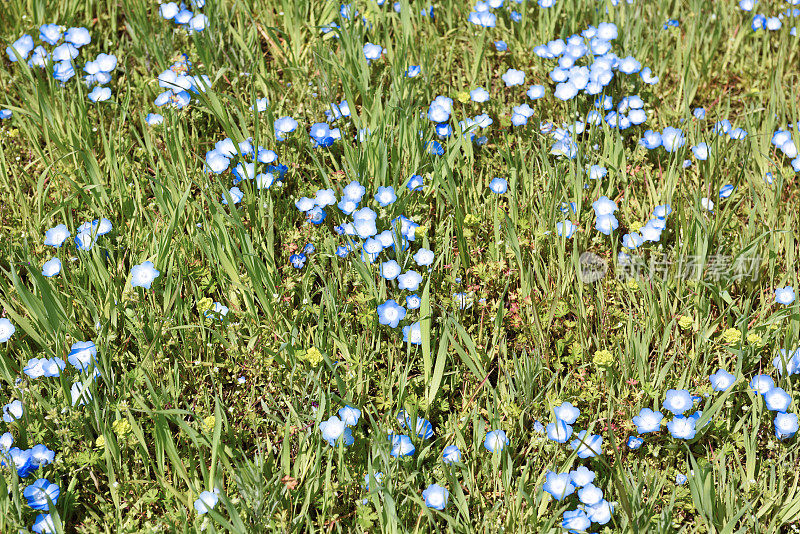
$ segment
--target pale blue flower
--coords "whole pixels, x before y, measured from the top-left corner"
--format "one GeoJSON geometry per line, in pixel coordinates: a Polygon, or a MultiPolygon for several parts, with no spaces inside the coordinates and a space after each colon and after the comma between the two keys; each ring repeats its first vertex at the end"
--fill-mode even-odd
{"type": "Polygon", "coordinates": [[[503,194],[507,191],[508,185],[507,181],[502,178],[496,177],[489,183],[489,189],[496,194],[503,194]]]}
{"type": "Polygon", "coordinates": [[[793,287],[788,285],[782,288],[777,288],[774,290],[775,294],[775,299],[777,303],[788,306],[794,302],[795,298],[795,293],[793,287]]]}
{"type": "Polygon", "coordinates": [[[401,320],[406,316],[406,310],[393,299],[390,299],[377,307],[378,319],[380,324],[387,325],[392,328],[396,328],[401,320]]]}
{"type": "Polygon", "coordinates": [[[791,396],[786,391],[779,387],[773,387],[763,395],[767,408],[771,411],[786,412],[791,404],[792,400],[791,396]]]}
{"type": "Polygon", "coordinates": [[[457,446],[453,445],[448,445],[443,451],[443,460],[445,464],[450,465],[461,461],[461,452],[457,446]]]}
{"type": "Polygon", "coordinates": [[[390,433],[389,438],[392,445],[392,449],[390,453],[391,456],[396,458],[402,456],[408,456],[413,455],[416,449],[409,436],[403,435],[391,435],[390,433]]]}
{"type": "Polygon", "coordinates": [[[487,433],[484,442],[484,446],[488,451],[493,453],[502,451],[509,442],[504,430],[499,430],[494,430],[487,433]]]}
{"type": "Polygon", "coordinates": [[[689,440],[694,438],[696,434],[696,427],[695,429],[696,420],[691,417],[677,416],[667,423],[667,428],[673,437],[679,439],[689,440]]]}
{"type": "Polygon", "coordinates": [[[346,425],[351,427],[357,425],[359,419],[361,415],[361,411],[360,409],[347,405],[339,409],[338,414],[341,420],[346,425]]]}
{"type": "Polygon", "coordinates": [[[214,508],[217,504],[219,500],[219,490],[215,488],[213,491],[203,491],[194,502],[193,505],[196,511],[200,515],[205,514],[214,508]]]}
{"type": "Polygon", "coordinates": [[[547,438],[558,443],[566,443],[569,438],[572,434],[573,430],[572,426],[557,418],[556,421],[549,423],[546,427],[547,438]]]}
{"type": "Polygon", "coordinates": [[[664,416],[662,413],[654,411],[648,408],[644,408],[640,411],[639,415],[632,418],[632,422],[637,426],[637,432],[640,434],[655,432],[660,429],[660,424],[664,416]]]}
{"type": "Polygon", "coordinates": [[[571,483],[569,473],[558,474],[552,471],[548,471],[546,474],[546,480],[543,486],[543,490],[548,493],[554,498],[559,501],[570,495],[575,491],[575,487],[571,483]]]}
{"type": "Polygon", "coordinates": [[[449,498],[449,493],[447,489],[437,484],[431,484],[423,491],[422,496],[427,507],[442,511],[446,506],[449,498]]]}

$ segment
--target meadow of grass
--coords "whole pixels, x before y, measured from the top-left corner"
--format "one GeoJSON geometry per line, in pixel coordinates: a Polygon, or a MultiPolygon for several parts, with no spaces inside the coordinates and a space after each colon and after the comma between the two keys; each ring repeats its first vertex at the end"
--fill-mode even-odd
{"type": "MultiPolygon", "coordinates": [[[[790,532],[800,525],[800,457],[797,438],[800,308],[793,292],[798,282],[799,177],[800,50],[793,2],[718,0],[564,0],[550,1],[366,0],[213,0],[188,5],[196,26],[164,19],[155,0],[4,0],[0,5],[2,49],[28,34],[38,47],[42,25],[87,29],[92,38],[72,61],[76,75],[59,81],[52,56],[40,66],[8,51],[0,62],[0,159],[0,435],[0,532],[714,532],[790,532]],[[610,54],[640,62],[630,75],[618,70],[597,92],[562,98],[551,73],[560,60],[541,57],[539,46],[603,24],[615,25],[610,54]],[[602,500],[594,505],[574,476],[558,491],[555,474],[592,472],[602,500]],[[84,64],[102,53],[116,56],[116,67],[84,84],[84,64]],[[615,230],[603,234],[593,204],[604,196],[616,203],[615,230]],[[226,137],[234,141],[226,172],[213,172],[209,152],[226,137]],[[647,121],[622,128],[597,98],[632,119],[637,94],[647,121]],[[642,433],[633,419],[646,407],[665,415],[654,432],[642,433]],[[253,180],[244,167],[247,139],[265,151],[253,180]],[[355,220],[342,203],[355,180],[364,188],[355,220]],[[347,405],[361,411],[346,429],[328,421],[347,405]],[[202,77],[184,94],[163,72],[202,77]],[[59,247],[45,244],[47,231],[62,224],[70,235],[59,247]],[[393,298],[406,314],[393,329],[383,305],[393,298]],[[374,260],[362,249],[384,230],[389,237],[374,260]],[[642,146],[645,129],[664,133],[659,149],[642,146]],[[379,188],[392,187],[398,199],[384,206],[374,198],[379,188]],[[380,265],[394,259],[405,274],[395,280],[380,265]],[[524,84],[507,85],[508,69],[523,71],[524,84]],[[58,486],[45,495],[31,485],[39,478],[58,486]],[[688,409],[673,408],[682,389],[691,393],[688,409]],[[36,372],[34,358],[49,359],[50,373],[36,372]],[[544,85],[543,99],[525,95],[530,85],[544,85]],[[442,461],[447,446],[458,447],[457,461],[442,461]],[[567,442],[551,431],[571,422],[567,442]],[[159,107],[153,100],[171,89],[170,103],[159,107]],[[61,262],[57,274],[43,265],[54,257],[61,262]],[[665,127],[682,131],[668,146],[665,127]],[[398,445],[411,443],[415,452],[397,455],[398,445]]],[[[582,52],[574,64],[587,67],[604,53],[582,52]]]]}

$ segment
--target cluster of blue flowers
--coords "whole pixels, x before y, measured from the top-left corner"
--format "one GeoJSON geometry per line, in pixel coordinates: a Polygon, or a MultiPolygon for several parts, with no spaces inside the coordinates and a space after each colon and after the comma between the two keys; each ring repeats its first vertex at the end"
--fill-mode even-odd
{"type": "MultiPolygon", "coordinates": [[[[453,111],[453,102],[451,98],[439,95],[430,103],[426,117],[434,124],[435,133],[441,139],[447,139],[453,135],[453,129],[449,122],[453,111]]],[[[479,145],[484,145],[488,140],[486,136],[476,136],[477,129],[486,129],[494,122],[488,114],[481,114],[471,118],[466,118],[458,123],[460,134],[479,145]]],[[[483,88],[476,88],[469,93],[472,101],[481,103],[489,101],[489,93],[483,88]]],[[[443,155],[443,147],[434,139],[429,147],[429,152],[439,155],[443,155]]]]}
{"type": "MultiPolygon", "coordinates": [[[[320,423],[319,428],[322,438],[333,448],[340,442],[346,447],[356,442],[351,429],[357,426],[362,410],[346,404],[337,414],[320,423]]],[[[435,434],[431,422],[418,416],[415,423],[404,409],[397,414],[396,420],[401,429],[410,430],[418,439],[431,440],[435,434]]],[[[433,482],[421,493],[427,507],[441,511],[446,507],[449,497],[449,490],[445,487],[433,482]]],[[[390,455],[395,458],[413,456],[417,449],[409,435],[389,433],[390,455]]],[[[484,441],[484,448],[491,453],[500,453],[510,442],[504,431],[497,429],[487,432],[484,441]]],[[[456,445],[447,445],[442,452],[442,462],[448,466],[462,461],[462,453],[456,445]]],[[[384,475],[381,471],[371,475],[378,484],[382,482],[384,475]]],[[[364,486],[369,492],[370,482],[370,473],[364,476],[364,486]]],[[[362,502],[366,504],[367,498],[362,502]]]]}
{"type": "MultiPolygon", "coordinates": [[[[20,479],[26,479],[33,473],[55,461],[55,452],[43,444],[37,444],[27,450],[14,446],[13,434],[6,432],[0,438],[0,466],[6,466],[14,469],[20,479]]],[[[51,534],[57,531],[49,510],[57,504],[60,493],[60,487],[45,478],[40,478],[23,488],[23,494],[28,506],[34,510],[45,512],[37,516],[31,529],[38,534],[51,534]]],[[[25,374],[33,378],[44,376],[59,376],[66,364],[59,358],[43,359],[32,358],[24,369],[25,374]]],[[[23,417],[24,409],[22,401],[18,399],[5,404],[2,409],[2,419],[7,424],[11,424],[23,417]]],[[[7,342],[16,329],[7,319],[0,319],[0,342],[7,342]]]]}
{"type": "Polygon", "coordinates": [[[171,21],[183,28],[190,33],[203,31],[209,23],[207,16],[197,10],[202,9],[205,5],[205,0],[191,0],[190,5],[183,3],[169,2],[161,4],[159,8],[159,13],[163,19],[171,21]],[[193,8],[195,11],[188,9],[193,8]]]}
{"type": "MultiPolygon", "coordinates": [[[[563,517],[562,526],[571,532],[587,531],[593,522],[603,526],[611,520],[614,505],[605,499],[602,490],[593,484],[596,474],[585,466],[581,466],[575,470],[567,473],[546,472],[543,490],[557,500],[562,501],[577,491],[579,500],[576,508],[565,512],[563,517]]],[[[557,443],[566,443],[573,437],[569,445],[579,459],[587,459],[602,455],[603,436],[589,433],[586,429],[574,434],[573,427],[580,415],[580,410],[568,402],[564,402],[553,409],[554,420],[543,427],[537,420],[534,430],[540,433],[545,433],[548,439],[557,443]]]]}
{"type": "MultiPolygon", "coordinates": [[[[420,273],[412,269],[403,272],[404,266],[411,257],[419,267],[431,268],[435,258],[434,252],[426,248],[420,248],[412,255],[409,249],[416,240],[416,231],[419,225],[403,215],[392,219],[386,229],[378,232],[378,212],[368,207],[359,207],[367,190],[357,181],[353,181],[343,188],[342,195],[338,201],[334,189],[319,189],[314,197],[301,197],[294,202],[297,209],[305,214],[308,221],[319,226],[327,217],[326,208],[335,204],[341,213],[352,219],[334,227],[334,231],[347,240],[335,250],[338,257],[345,258],[353,251],[359,251],[361,261],[372,264],[384,253],[391,256],[380,264],[380,275],[388,282],[395,282],[398,290],[406,290],[413,293],[405,297],[405,308],[394,299],[389,299],[377,307],[378,319],[381,324],[396,328],[405,317],[408,309],[418,309],[421,305],[421,298],[415,293],[424,279],[420,273]]],[[[378,187],[374,199],[380,209],[391,205],[398,199],[394,187],[378,187]]],[[[421,327],[419,321],[403,327],[404,341],[413,344],[421,344],[421,327]]],[[[425,182],[421,175],[412,175],[407,182],[407,189],[411,192],[421,191],[425,182]]],[[[303,267],[306,258],[303,254],[293,256],[292,262],[295,267],[303,267]]]]}
{"type": "MultiPolygon", "coordinates": [[[[56,24],[46,24],[39,27],[39,40],[43,43],[36,46],[32,37],[26,33],[5,49],[11,62],[27,60],[28,66],[51,70],[53,77],[60,82],[65,83],[75,76],[75,61],[80,53],[80,48],[91,43],[91,35],[85,27],[74,27],[66,29],[56,24]],[[53,46],[53,50],[48,50],[44,45],[53,46]]],[[[117,57],[111,54],[99,53],[94,60],[87,61],[83,68],[85,85],[93,88],[87,95],[92,102],[99,102],[109,100],[111,96],[111,89],[105,86],[111,81],[111,74],[117,66],[117,57]]]]}
{"type": "MultiPolygon", "coordinates": [[[[98,237],[108,234],[112,229],[112,224],[106,217],[83,223],[78,227],[77,234],[74,239],[77,251],[88,251],[92,249],[97,241],[98,237]]],[[[49,229],[45,233],[44,245],[60,248],[71,235],[69,230],[66,225],[60,224],[49,229]]],[[[43,264],[42,271],[42,275],[46,277],[53,277],[59,275],[62,269],[62,263],[59,258],[54,257],[43,264]]]]}
{"type": "MultiPolygon", "coordinates": [[[[497,14],[493,11],[500,9],[505,5],[507,11],[509,20],[513,22],[519,22],[523,15],[514,9],[513,4],[522,4],[522,0],[478,0],[474,6],[468,17],[469,22],[477,26],[487,28],[494,28],[497,23],[497,14]]],[[[543,8],[548,8],[552,7],[556,4],[556,0],[538,0],[538,5],[543,8]]]]}
{"type": "MultiPolygon", "coordinates": [[[[769,16],[762,14],[755,14],[752,18],[751,23],[751,27],[754,32],[761,30],[772,31],[779,31],[783,26],[784,19],[795,19],[800,18],[800,9],[796,8],[788,8],[773,16],[769,16]]],[[[759,0],[740,0],[738,5],[741,10],[747,12],[752,12],[755,8],[759,0]]],[[[797,26],[792,26],[789,31],[790,35],[797,36],[797,26]]],[[[788,5],[800,5],[800,1],[796,0],[787,0],[788,5]]]]}
{"type": "Polygon", "coordinates": [[[244,197],[244,193],[237,185],[244,181],[252,181],[257,189],[269,189],[275,184],[281,184],[289,167],[276,164],[278,157],[274,151],[260,146],[254,146],[252,137],[236,143],[230,137],[216,143],[213,149],[207,152],[205,159],[205,171],[221,174],[232,168],[234,186],[228,191],[228,195],[222,198],[221,203],[228,205],[228,196],[234,204],[238,204],[244,197]]]}
{"type": "MultiPolygon", "coordinates": [[[[164,90],[154,99],[154,104],[159,107],[168,105],[176,109],[182,109],[190,104],[192,95],[204,92],[212,85],[208,75],[194,76],[189,75],[191,64],[186,54],[180,54],[172,65],[158,76],[158,83],[164,90]]],[[[158,125],[164,120],[160,114],[149,114],[147,118],[148,125],[158,125]]]]}

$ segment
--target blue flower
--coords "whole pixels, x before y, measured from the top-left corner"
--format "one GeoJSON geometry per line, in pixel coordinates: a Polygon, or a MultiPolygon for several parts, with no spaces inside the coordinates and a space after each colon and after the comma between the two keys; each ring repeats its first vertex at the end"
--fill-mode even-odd
{"type": "Polygon", "coordinates": [[[775,288],[775,299],[777,303],[784,305],[789,305],[793,303],[795,299],[795,294],[794,290],[792,286],[785,286],[784,288],[775,288]]]}
{"type": "Polygon", "coordinates": [[[351,181],[348,185],[344,187],[343,192],[344,197],[357,203],[360,202],[363,196],[366,192],[366,188],[357,181],[351,181]]]}
{"type": "Polygon", "coordinates": [[[340,420],[338,416],[331,416],[328,420],[320,423],[319,426],[323,439],[326,440],[331,447],[335,446],[338,439],[343,436],[343,442],[345,446],[351,445],[354,441],[351,430],[344,421],[340,420]]]}
{"type": "MultiPolygon", "coordinates": [[[[320,224],[326,219],[327,213],[323,209],[318,206],[315,206],[307,212],[307,220],[316,225],[320,224]]],[[[366,235],[361,237],[367,237],[366,235]]]]}
{"type": "Polygon", "coordinates": [[[131,283],[132,287],[142,287],[146,289],[150,289],[152,282],[160,275],[160,271],[156,270],[152,261],[146,261],[138,265],[135,265],[131,270],[131,283]]]}
{"type": "Polygon", "coordinates": [[[393,299],[390,299],[377,307],[378,319],[380,324],[387,325],[392,328],[396,328],[401,320],[405,317],[407,311],[393,299]]]}
{"type": "Polygon", "coordinates": [[[435,257],[434,252],[428,249],[424,248],[420,248],[414,255],[413,257],[416,263],[420,266],[430,266],[433,262],[435,257]]]}
{"type": "Polygon", "coordinates": [[[111,89],[106,87],[97,86],[86,96],[93,102],[99,102],[109,100],[111,97],[111,89]]]}
{"type": "Polygon", "coordinates": [[[693,110],[693,116],[697,119],[702,120],[706,118],[706,111],[703,107],[698,107],[693,110]]]}
{"type": "Polygon", "coordinates": [[[416,449],[409,436],[403,435],[394,435],[390,434],[389,437],[392,447],[390,454],[393,457],[408,456],[413,455],[416,449]]]}
{"type": "Polygon", "coordinates": [[[556,225],[556,232],[559,237],[563,237],[567,239],[571,238],[574,233],[576,226],[569,220],[565,220],[562,222],[558,222],[556,225]]]}
{"type": "Polygon", "coordinates": [[[774,427],[776,438],[781,439],[781,440],[791,438],[798,430],[798,415],[793,413],[778,412],[774,420],[774,427]]]}
{"type": "Polygon", "coordinates": [[[44,358],[30,358],[23,370],[24,373],[31,378],[36,379],[42,377],[56,377],[60,376],[61,372],[65,367],[65,362],[59,358],[52,358],[48,359],[44,358]]]}
{"type": "Polygon", "coordinates": [[[461,452],[457,446],[453,445],[450,445],[444,448],[442,457],[445,464],[450,465],[461,461],[461,452]]]}
{"type": "Polygon", "coordinates": [[[403,341],[415,345],[420,345],[422,342],[421,325],[419,321],[414,323],[403,327],[403,341]]]}
{"type": "Polygon", "coordinates": [[[478,88],[471,90],[469,94],[472,101],[479,103],[483,103],[489,101],[490,95],[488,91],[482,87],[478,87],[478,88]]]}
{"type": "Polygon", "coordinates": [[[581,488],[578,492],[578,497],[581,503],[587,506],[593,506],[599,503],[603,500],[603,491],[592,483],[588,483],[581,488]]]}
{"type": "Polygon", "coordinates": [[[91,42],[91,35],[87,28],[81,27],[70,27],[64,34],[64,40],[77,48],[87,45],[91,42]]]}
{"type": "Polygon", "coordinates": [[[422,276],[414,270],[408,271],[402,274],[397,277],[398,284],[398,288],[402,290],[405,289],[412,291],[416,291],[422,281],[422,276]]]}
{"type": "MultiPolygon", "coordinates": [[[[578,509],[569,511],[565,511],[563,515],[563,519],[561,524],[562,528],[570,532],[585,532],[591,525],[591,521],[584,510],[578,509]]],[[[540,5],[549,0],[539,0],[540,5]]]]}
{"type": "Polygon", "coordinates": [[[779,387],[773,387],[763,395],[767,408],[771,411],[786,412],[791,404],[792,400],[791,396],[786,391],[779,387]]]}
{"type": "MultiPolygon", "coordinates": [[[[415,432],[418,437],[425,439],[430,439],[434,434],[432,424],[427,420],[421,417],[416,418],[415,432]]],[[[397,420],[401,428],[411,427],[411,417],[405,410],[401,410],[397,416],[397,420]]]]}
{"type": "Polygon", "coordinates": [[[505,83],[506,87],[521,85],[524,83],[525,78],[525,74],[523,71],[511,68],[509,68],[506,73],[501,76],[502,79],[505,83]]]}
{"type": "Polygon", "coordinates": [[[421,67],[419,66],[415,66],[411,65],[413,66],[409,66],[406,72],[406,76],[410,78],[413,78],[418,76],[421,72],[421,67]]]}
{"type": "Polygon", "coordinates": [[[773,359],[773,365],[781,377],[785,374],[791,375],[800,372],[800,349],[799,349],[788,355],[785,349],[781,349],[779,354],[773,359]]]}
{"type": "Polygon", "coordinates": [[[507,181],[502,178],[496,177],[489,183],[489,189],[493,192],[497,194],[503,194],[507,191],[508,185],[507,181]]]}
{"type": "MultiPolygon", "coordinates": [[[[150,126],[155,126],[163,123],[164,119],[162,115],[155,113],[149,113],[145,119],[146,123],[150,126]]],[[[227,169],[227,163],[226,166],[227,169]]],[[[227,158],[226,159],[227,162],[227,158]]]]}
{"type": "Polygon", "coordinates": [[[546,480],[543,486],[543,490],[548,493],[554,498],[559,501],[570,495],[575,491],[575,487],[571,483],[569,473],[558,474],[552,471],[548,471],[546,474],[546,480]]]}
{"type": "Polygon", "coordinates": [[[23,406],[21,400],[15,400],[10,402],[3,406],[2,411],[3,417],[3,421],[10,423],[17,420],[21,418],[23,414],[23,406]]]}
{"type": "Polygon", "coordinates": [[[623,235],[622,246],[631,250],[637,248],[643,244],[644,240],[640,234],[636,232],[631,232],[633,233],[623,235]]]}
{"type": "Polygon", "coordinates": [[[614,213],[618,208],[615,202],[610,199],[606,196],[602,196],[597,200],[592,203],[592,207],[595,212],[595,215],[599,217],[605,215],[610,215],[614,213]]]}
{"type": "Polygon", "coordinates": [[[351,427],[357,425],[359,419],[361,415],[361,411],[360,409],[347,405],[338,410],[338,415],[345,424],[346,425],[351,427]]]}
{"type": "Polygon", "coordinates": [[[434,483],[430,485],[423,491],[422,496],[427,507],[442,511],[446,506],[449,498],[449,493],[446,488],[434,483]]]}
{"type": "Polygon", "coordinates": [[[412,175],[409,179],[408,184],[407,182],[407,187],[410,191],[414,192],[423,190],[424,182],[423,177],[419,175],[412,175]]]}
{"type": "Polygon", "coordinates": [[[629,436],[629,437],[627,441],[627,445],[630,449],[635,450],[639,449],[644,442],[645,441],[641,438],[634,436],[629,436]]]}
{"type": "Polygon", "coordinates": [[[661,421],[664,417],[662,413],[654,411],[648,408],[644,408],[640,411],[639,415],[632,418],[632,422],[637,426],[637,432],[640,434],[655,432],[659,430],[661,421]]]}
{"type": "Polygon", "coordinates": [[[382,277],[387,280],[392,280],[396,278],[401,272],[401,268],[398,263],[394,260],[390,260],[381,264],[380,272],[382,277]]]}
{"type": "Polygon", "coordinates": [[[687,476],[681,473],[676,473],[675,478],[675,484],[680,485],[681,485],[685,484],[688,480],[687,476]]]}
{"type": "Polygon", "coordinates": [[[595,180],[601,179],[607,175],[607,169],[599,165],[592,165],[589,170],[589,178],[595,180]]]}
{"type": "Polygon", "coordinates": [[[379,45],[374,44],[370,43],[366,43],[363,47],[364,57],[368,62],[374,60],[380,59],[381,56],[385,50],[379,45]]]}
{"type": "Polygon", "coordinates": [[[734,383],[736,379],[735,376],[722,369],[718,369],[716,373],[713,374],[709,377],[711,382],[712,388],[716,391],[725,391],[729,389],[734,383]]]}
{"type": "Polygon", "coordinates": [[[58,485],[51,483],[46,479],[41,478],[25,488],[23,492],[23,497],[27,500],[27,504],[33,509],[42,511],[49,510],[48,498],[55,505],[60,494],[60,490],[58,485]]]}
{"type": "Polygon", "coordinates": [[[498,52],[502,52],[507,50],[508,48],[507,44],[505,41],[499,40],[494,42],[495,48],[498,52]]]}
{"type": "Polygon", "coordinates": [[[54,46],[61,40],[62,36],[62,32],[60,26],[56,24],[46,24],[39,27],[39,39],[49,44],[54,46]]]}
{"type": "Polygon", "coordinates": [[[653,216],[660,219],[665,219],[668,215],[672,213],[672,207],[668,204],[664,204],[655,207],[653,212],[653,216]]]}
{"type": "Polygon", "coordinates": [[[29,35],[25,34],[6,48],[6,52],[11,62],[16,62],[18,58],[25,60],[34,48],[33,38],[29,35]]]}
{"type": "Polygon", "coordinates": [[[655,149],[662,145],[662,137],[660,133],[650,130],[644,132],[642,139],[640,139],[639,144],[650,150],[655,149]]]}
{"type": "Polygon", "coordinates": [[[573,485],[577,487],[583,487],[589,485],[594,481],[596,476],[594,472],[585,466],[580,466],[575,470],[569,472],[570,478],[573,485]]]}
{"type": "Polygon", "coordinates": [[[666,151],[670,153],[676,151],[685,144],[685,138],[681,129],[667,127],[662,131],[661,136],[662,144],[666,151]]]}
{"type": "Polygon", "coordinates": [[[769,391],[774,387],[774,382],[772,378],[767,375],[760,374],[762,375],[757,375],[750,381],[749,385],[752,390],[762,395],[766,394],[769,391]]]}
{"type": "Polygon", "coordinates": [[[51,515],[52,514],[38,514],[31,528],[32,531],[38,534],[56,534],[56,527],[51,515]]]}
{"type": "Polygon", "coordinates": [[[97,348],[94,342],[90,341],[81,341],[73,344],[68,355],[68,362],[81,372],[89,368],[90,365],[95,365],[95,359],[97,355],[97,348]]]}
{"type": "Polygon", "coordinates": [[[675,415],[680,415],[682,414],[693,406],[693,399],[691,394],[685,389],[678,390],[670,389],[666,393],[666,398],[663,404],[663,408],[671,412],[675,415]]]}
{"type": "Polygon", "coordinates": [[[667,423],[667,427],[670,433],[674,438],[687,440],[694,439],[696,432],[696,427],[695,429],[696,420],[692,417],[677,416],[667,423]]]}
{"type": "Polygon", "coordinates": [[[572,426],[557,418],[556,421],[549,423],[546,427],[546,432],[548,439],[558,443],[566,443],[569,438],[572,434],[573,430],[572,426]]]}
{"type": "Polygon", "coordinates": [[[719,194],[719,198],[721,199],[725,199],[731,196],[735,189],[734,185],[729,184],[725,185],[720,189],[719,194]]]}
{"type": "Polygon", "coordinates": [[[393,187],[389,186],[390,187],[378,187],[377,192],[375,195],[375,199],[381,207],[385,207],[395,202],[397,198],[396,194],[393,187]]]}
{"type": "Polygon", "coordinates": [[[46,277],[52,277],[56,276],[61,273],[62,265],[60,259],[56,258],[52,258],[43,264],[42,269],[42,275],[46,277]]]}
{"type": "MultiPolygon", "coordinates": [[[[244,194],[239,187],[232,187],[228,192],[234,205],[240,203],[244,196],[244,194]]],[[[228,205],[228,200],[226,196],[223,196],[220,202],[224,205],[228,205]]]]}
{"type": "Polygon", "coordinates": [[[0,120],[2,120],[10,118],[13,114],[11,110],[7,109],[0,109],[0,120]]]}
{"type": "Polygon", "coordinates": [[[553,410],[554,414],[557,419],[562,421],[569,425],[574,424],[580,415],[580,410],[572,405],[570,402],[564,402],[553,410]]]}
{"type": "Polygon", "coordinates": [[[613,231],[617,229],[619,225],[618,221],[614,215],[601,215],[596,217],[596,221],[595,228],[600,232],[606,235],[610,235],[613,231]]]}
{"type": "Polygon", "coordinates": [[[213,509],[217,504],[219,500],[219,490],[215,488],[214,491],[203,491],[194,502],[193,505],[197,513],[201,515],[206,513],[213,509]]]}
{"type": "Polygon", "coordinates": [[[602,437],[598,435],[588,435],[586,430],[583,430],[576,435],[576,439],[570,443],[570,448],[576,450],[578,458],[588,458],[603,454],[602,453],[602,437]]]}
{"type": "Polygon", "coordinates": [[[591,521],[603,525],[607,524],[611,520],[613,509],[613,505],[605,500],[602,501],[592,506],[586,507],[587,518],[591,521]]]}
{"type": "Polygon", "coordinates": [[[81,406],[92,400],[93,397],[89,388],[92,383],[86,384],[80,381],[75,381],[71,387],[70,394],[73,407],[77,404],[81,406]]]}
{"type": "Polygon", "coordinates": [[[698,145],[690,147],[695,157],[699,160],[704,161],[708,159],[708,155],[709,153],[707,144],[704,142],[700,142],[698,145]]]}
{"type": "Polygon", "coordinates": [[[413,310],[421,308],[421,299],[418,294],[413,294],[406,297],[406,305],[408,309],[413,310]]]}
{"type": "Polygon", "coordinates": [[[306,261],[306,255],[302,253],[297,253],[290,256],[290,262],[293,267],[297,269],[302,269],[306,261]]]}
{"type": "Polygon", "coordinates": [[[488,432],[485,437],[484,446],[488,451],[493,453],[502,451],[509,442],[509,441],[504,431],[499,429],[488,432]]]}

